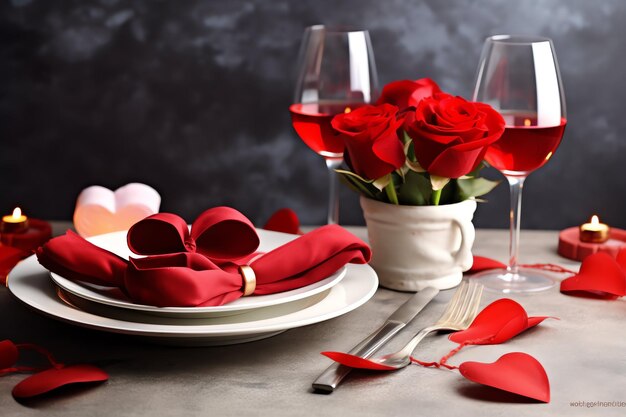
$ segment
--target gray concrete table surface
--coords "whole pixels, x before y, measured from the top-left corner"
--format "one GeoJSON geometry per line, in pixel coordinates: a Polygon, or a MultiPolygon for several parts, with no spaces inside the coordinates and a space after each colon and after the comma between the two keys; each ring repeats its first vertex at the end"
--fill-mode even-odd
{"type": "MultiPolygon", "coordinates": [[[[410,294],[380,288],[369,302],[352,312],[328,321],[287,331],[269,339],[226,347],[178,348],[149,344],[133,337],[89,330],[59,322],[33,312],[14,299],[5,288],[0,288],[0,339],[37,343],[51,350],[61,362],[95,364],[110,373],[110,380],[102,385],[69,389],[59,395],[21,404],[12,399],[11,390],[25,375],[0,376],[0,416],[7,416],[188,416],[427,416],[556,416],[625,415],[626,407],[607,407],[595,402],[626,402],[626,300],[606,301],[565,296],[555,288],[541,293],[510,297],[521,303],[531,315],[557,316],[560,320],[549,320],[502,345],[468,347],[452,358],[451,363],[457,365],[465,361],[491,362],[507,352],[519,351],[531,354],[543,364],[550,378],[552,399],[549,404],[538,403],[511,395],[503,395],[462,378],[458,372],[414,366],[392,373],[355,372],[331,395],[313,394],[310,383],[332,362],[319,353],[325,350],[347,351],[384,321],[410,294]]],[[[578,264],[556,255],[558,233],[553,231],[523,231],[521,239],[521,263],[550,262],[577,269],[578,264]]],[[[453,291],[444,291],[402,332],[384,349],[385,353],[399,349],[419,328],[436,321],[453,291]]],[[[507,261],[508,230],[478,230],[473,253],[507,261]]],[[[431,336],[422,342],[414,356],[427,361],[437,360],[455,346],[443,336],[431,336]]],[[[486,293],[481,304],[486,305],[502,295],[486,293]]],[[[363,238],[366,233],[364,228],[349,228],[363,238]]]]}

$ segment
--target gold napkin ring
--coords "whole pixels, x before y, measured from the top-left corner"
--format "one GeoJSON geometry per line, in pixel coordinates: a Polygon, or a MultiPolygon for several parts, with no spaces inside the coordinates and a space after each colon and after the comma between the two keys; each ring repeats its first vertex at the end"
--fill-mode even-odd
{"type": "Polygon", "coordinates": [[[256,286],[256,278],[255,274],[253,270],[250,266],[246,265],[239,265],[239,271],[243,279],[243,296],[248,296],[254,293],[256,286]]]}

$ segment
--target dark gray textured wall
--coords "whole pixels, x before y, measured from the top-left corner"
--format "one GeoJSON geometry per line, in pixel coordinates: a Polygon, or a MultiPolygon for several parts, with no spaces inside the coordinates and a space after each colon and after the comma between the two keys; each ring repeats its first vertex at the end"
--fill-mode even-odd
{"type": "MultiPolygon", "coordinates": [[[[626,2],[602,0],[469,0],[251,1],[229,0],[200,1],[100,0],[71,1],[11,0],[0,4],[0,211],[7,212],[18,202],[32,215],[45,218],[70,219],[77,193],[87,185],[100,184],[114,188],[132,180],[153,184],[163,195],[162,209],[179,213],[190,220],[203,209],[218,204],[232,205],[261,223],[278,207],[292,206],[307,224],[324,222],[326,206],[326,177],[324,164],[292,132],[287,108],[291,98],[295,59],[303,27],[315,23],[360,25],[370,30],[381,81],[432,76],[447,91],[469,97],[483,38],[496,33],[540,34],[554,38],[568,101],[568,125],[562,145],[549,164],[529,177],[524,196],[523,226],[530,228],[561,228],[579,223],[594,211],[616,226],[626,227],[626,181],[622,173],[626,145],[623,101],[626,96],[624,40],[626,36],[626,2]]],[[[476,222],[481,227],[505,227],[508,220],[508,191],[504,184],[489,196],[490,203],[479,206],[476,222]]],[[[355,194],[342,190],[342,222],[348,225],[363,222],[355,194]]]]}

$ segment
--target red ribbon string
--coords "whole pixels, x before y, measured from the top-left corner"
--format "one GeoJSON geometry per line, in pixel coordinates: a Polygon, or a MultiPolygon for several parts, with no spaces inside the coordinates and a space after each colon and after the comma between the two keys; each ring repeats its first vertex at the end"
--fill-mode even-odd
{"type": "Polygon", "coordinates": [[[413,357],[410,358],[412,362],[425,367],[432,367],[439,368],[443,367],[450,370],[460,369],[456,366],[447,364],[447,361],[465,347],[471,345],[481,344],[485,342],[489,342],[494,337],[490,337],[485,339],[480,339],[467,341],[460,344],[449,352],[444,356],[437,362],[427,362],[419,360],[413,357]]]}
{"type": "Polygon", "coordinates": [[[19,344],[14,345],[19,349],[35,351],[45,357],[50,363],[53,368],[58,369],[65,367],[65,364],[58,362],[50,352],[46,349],[38,345],[30,343],[23,343],[19,344]]]}
{"type": "Polygon", "coordinates": [[[518,266],[523,267],[544,270],[552,272],[561,273],[577,274],[577,272],[560,266],[555,264],[547,264],[540,263],[536,264],[523,264],[518,266]]]}
{"type": "MultiPolygon", "coordinates": [[[[15,344],[15,347],[22,350],[29,350],[34,351],[40,354],[45,357],[54,369],[61,369],[66,366],[62,363],[58,362],[50,352],[46,349],[40,346],[34,344],[28,343],[24,343],[20,344],[15,344]]],[[[0,375],[4,375],[12,373],[25,372],[37,372],[45,370],[50,368],[44,367],[16,366],[7,367],[9,368],[0,369],[0,375]]]]}
{"type": "Polygon", "coordinates": [[[412,362],[420,365],[426,367],[434,367],[439,368],[444,367],[450,370],[458,369],[458,367],[449,365],[445,363],[439,362],[424,362],[417,359],[413,357],[410,358],[412,362]]]}

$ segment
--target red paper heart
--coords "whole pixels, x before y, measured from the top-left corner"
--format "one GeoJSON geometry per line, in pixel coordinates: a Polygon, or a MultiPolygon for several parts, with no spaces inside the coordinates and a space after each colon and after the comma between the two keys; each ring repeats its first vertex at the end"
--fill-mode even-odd
{"type": "Polygon", "coordinates": [[[53,368],[35,374],[25,379],[15,386],[12,393],[15,398],[26,398],[36,396],[53,390],[69,384],[83,383],[102,382],[108,380],[108,374],[95,366],[89,365],[74,365],[58,369],[53,368]]]}
{"type": "Polygon", "coordinates": [[[548,317],[531,317],[529,318],[524,308],[518,303],[510,299],[504,298],[495,301],[483,309],[474,320],[468,329],[454,333],[449,336],[450,340],[456,343],[477,344],[497,344],[505,342],[520,333],[540,323],[548,317]]]}
{"type": "Polygon", "coordinates": [[[459,366],[460,373],[467,379],[478,383],[548,403],[550,399],[550,389],[548,377],[542,365],[534,358],[527,354],[519,352],[512,352],[504,355],[493,363],[465,362],[459,366]]]}
{"type": "Polygon", "coordinates": [[[274,213],[267,222],[263,228],[263,229],[273,231],[294,234],[302,234],[300,227],[300,223],[297,214],[292,209],[286,208],[282,208],[274,213]]]}
{"type": "Polygon", "coordinates": [[[398,368],[388,366],[357,356],[341,352],[327,351],[320,353],[325,356],[326,356],[334,361],[346,366],[353,368],[384,371],[388,371],[397,370],[398,368]]]}
{"type": "Polygon", "coordinates": [[[561,282],[560,292],[571,295],[586,295],[606,299],[614,299],[626,295],[626,274],[623,269],[626,269],[626,253],[620,251],[617,260],[605,253],[600,252],[590,255],[584,259],[578,274],[566,279],[561,282]]]}
{"type": "Polygon", "coordinates": [[[17,362],[19,355],[18,349],[14,343],[9,340],[0,341],[0,373],[3,369],[11,367],[17,362]]]}
{"type": "Polygon", "coordinates": [[[473,262],[472,267],[466,272],[470,274],[478,272],[485,270],[494,269],[506,268],[506,265],[498,261],[488,258],[480,256],[473,256],[473,262]]]}

